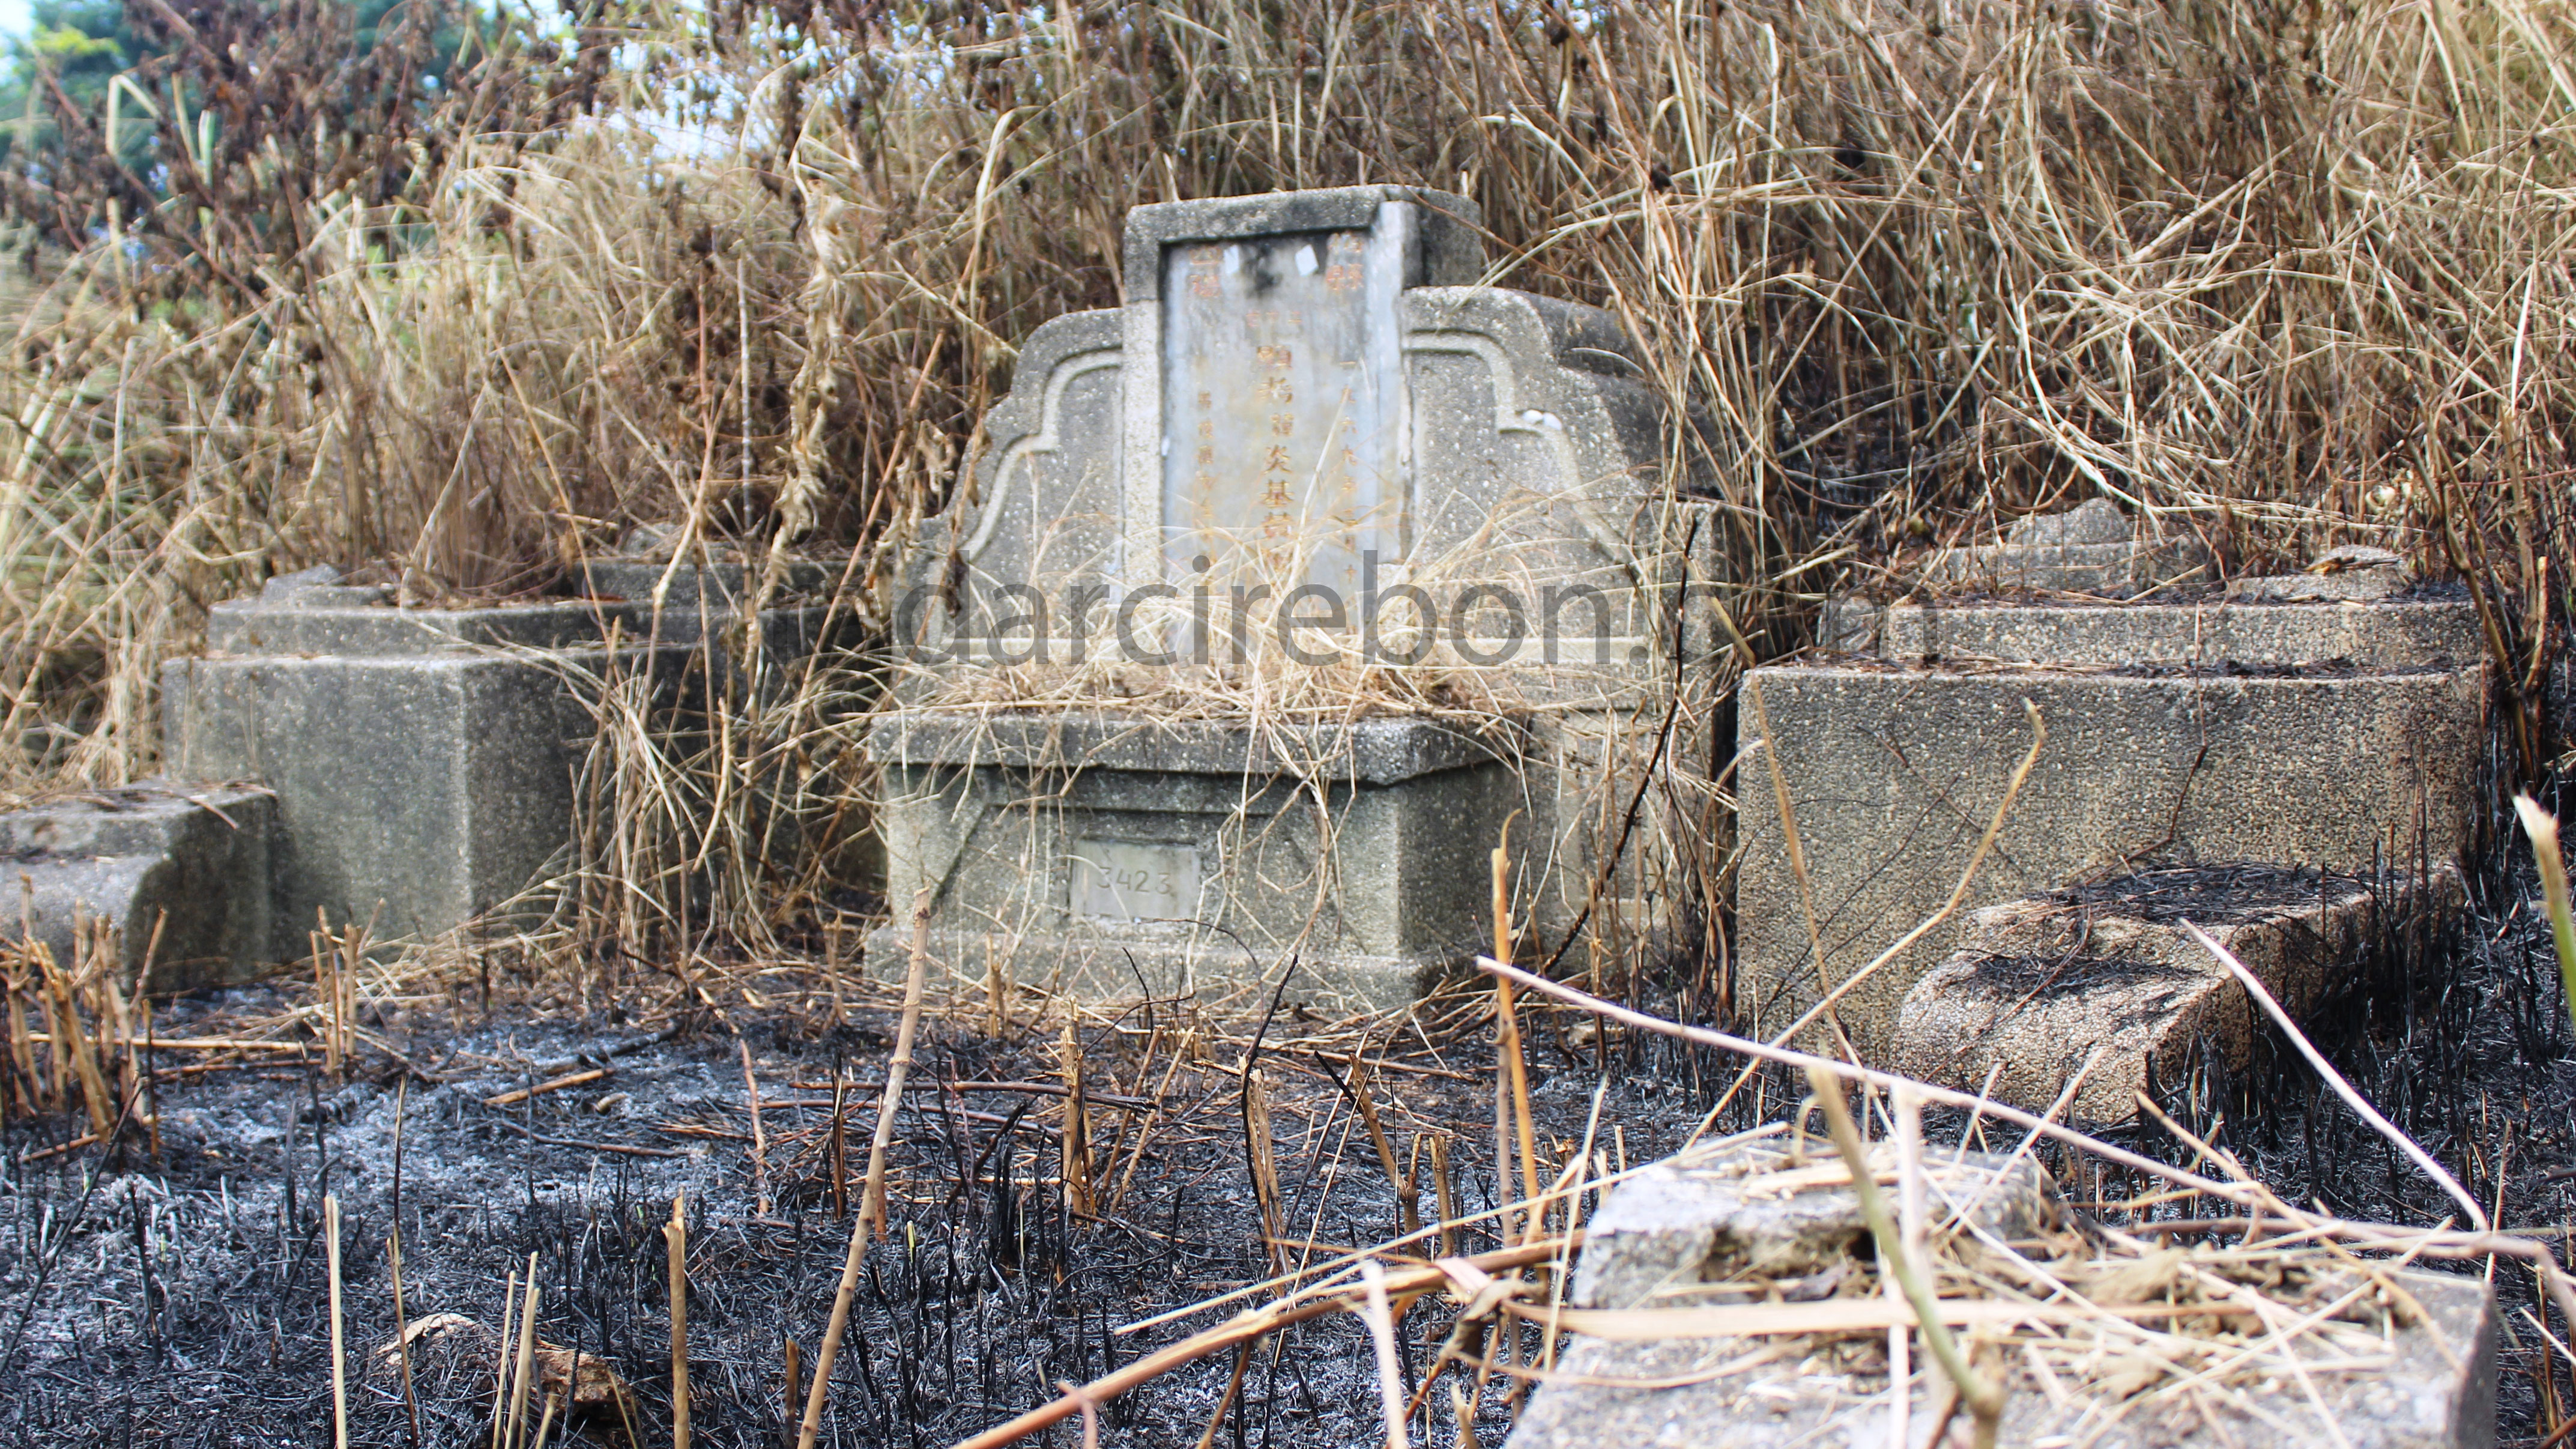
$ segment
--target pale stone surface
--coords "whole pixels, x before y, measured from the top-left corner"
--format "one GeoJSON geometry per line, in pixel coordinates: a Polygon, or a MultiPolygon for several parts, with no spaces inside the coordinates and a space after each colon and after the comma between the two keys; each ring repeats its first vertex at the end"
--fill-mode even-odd
{"type": "Polygon", "coordinates": [[[611,668],[654,670],[670,700],[692,651],[680,646],[605,648],[600,638],[608,620],[634,639],[634,606],[570,600],[478,610],[412,610],[343,604],[327,589],[313,606],[314,591],[220,605],[211,612],[208,657],[168,661],[162,673],[165,759],[181,778],[254,780],[274,791],[280,830],[269,860],[274,882],[269,960],[302,956],[318,910],[336,925],[374,919],[379,940],[436,934],[518,896],[573,837],[574,773],[594,724],[580,700],[585,680],[611,668]]]}
{"type": "MultiPolygon", "coordinates": [[[[1914,984],[1899,1008],[1889,1067],[1921,1081],[1978,1092],[2024,1110],[2047,1111],[2080,1072],[2082,1083],[2066,1109],[2073,1121],[2108,1124],[2135,1116],[2135,1093],[2181,1080],[2199,1053],[2209,1050],[2233,1070],[2247,1067],[2261,1022],[2243,985],[2183,929],[2182,921],[2197,923],[2237,957],[2296,1019],[2339,989],[2373,927],[2378,901],[2364,881],[2259,866],[2152,871],[1976,911],[1960,949],[1914,984]]],[[[2454,894],[2457,878],[2446,873],[2437,891],[2454,894]]],[[[2401,899],[2412,889],[2400,878],[2390,886],[2401,899]]]]}
{"type": "MultiPolygon", "coordinates": [[[[1578,1308],[1625,1309],[1764,1300],[1775,1287],[1790,1301],[1831,1296],[1849,1266],[1857,1266],[1869,1230],[1847,1176],[1839,1184],[1787,1188],[1763,1179],[1799,1165],[1839,1164],[1831,1142],[1809,1137],[1796,1155],[1789,1135],[1775,1134],[1705,1144],[1641,1171],[1617,1188],[1590,1221],[1568,1302],[1578,1308]]],[[[2007,1241],[2034,1238],[2057,1229],[2065,1215],[2048,1175],[2027,1156],[2008,1165],[2001,1155],[1944,1153],[1926,1160],[1926,1211],[1941,1218],[1966,1209],[1975,1225],[2007,1241]]],[[[1892,1145],[1874,1147],[1873,1165],[1887,1171],[1894,1163],[1892,1145]]]]}
{"type": "MultiPolygon", "coordinates": [[[[2007,1397],[1996,1443],[2003,1449],[2062,1449],[2081,1443],[2104,1449],[2307,1449],[2339,1440],[2352,1449],[2495,1449],[2496,1318],[2492,1295],[2478,1278],[2404,1271],[2390,1276],[2429,1313],[2432,1322],[2394,1330],[2385,1358],[2364,1372],[2334,1365],[2351,1359],[2341,1347],[2298,1347],[2302,1361],[2321,1360],[2305,1376],[2325,1403],[2324,1421],[2295,1375],[2262,1380],[2234,1396],[2159,1394],[2153,1381],[2105,1427],[2102,1406],[2073,1395],[2061,1406],[2021,1363],[2009,1363],[2004,1373],[2007,1397]]],[[[1505,1442],[1507,1449],[1807,1449],[1884,1444],[1890,1415],[1883,1355],[1853,1354],[1876,1369],[1844,1370],[1830,1358],[1794,1356],[1730,1374],[1724,1369],[1771,1345],[1766,1339],[1707,1338],[1631,1344],[1569,1335],[1555,1367],[1564,1380],[1539,1390],[1505,1442]]],[[[1913,1386],[1914,1433],[1924,1434],[1938,1370],[1918,1367],[1913,1386]]]]}
{"type": "Polygon", "coordinates": [[[2208,550],[2188,535],[2147,536],[2110,500],[2098,497],[2057,515],[2031,515],[2013,523],[1999,543],[1944,551],[1929,563],[1924,577],[1936,583],[2000,589],[2127,597],[2210,578],[2208,550]]]}
{"type": "MultiPolygon", "coordinates": [[[[2016,1449],[2061,1449],[2076,1441],[2117,1449],[2237,1446],[2282,1449],[2331,1441],[2309,1387],[2352,1449],[2489,1449],[2495,1442],[2495,1321],[2492,1297],[2477,1276],[2409,1272],[2391,1275],[2427,1318],[2391,1311],[2375,1296],[2347,1316],[2386,1355],[2355,1367],[2352,1345],[2302,1337],[2294,1349],[2305,1371],[2230,1382],[2226,1392],[2163,1392],[2175,1380],[2152,1370],[2115,1389],[2082,1379],[2041,1384],[2017,1355],[1986,1361],[2008,1391],[1998,1442],[2016,1449]]],[[[1889,1413],[1884,1334],[1837,1340],[1734,1337],[1625,1342],[1568,1335],[1549,1381],[1536,1392],[1505,1443],[1512,1449],[1747,1449],[1886,1444],[1889,1413]]],[[[1647,1169],[1616,1189],[1591,1222],[1568,1302],[1583,1309],[1655,1309],[1829,1297],[1863,1275],[1866,1227],[1847,1179],[1762,1181],[1791,1167],[1787,1138],[1716,1143],[1647,1169]]],[[[1926,1155],[1926,1219],[1938,1225],[1957,1213],[1996,1239],[2028,1245],[2043,1239],[2080,1250],[2048,1178],[2025,1158],[1991,1178],[2003,1157],[1935,1149],[1926,1155]]],[[[1912,1442],[1920,1445],[1937,1375],[1918,1351],[1912,1383],[1912,1442]]],[[[2307,1286],[2303,1302],[2330,1302],[2353,1284],[2331,1277],[2307,1286]]],[[[1834,1164],[1831,1147],[1809,1141],[1804,1162],[1834,1164]]]]}
{"type": "Polygon", "coordinates": [[[382,589],[305,586],[269,596],[218,603],[209,611],[206,647],[210,653],[271,656],[420,657],[446,652],[503,648],[544,649],[599,640],[613,622],[629,637],[638,637],[642,612],[630,604],[593,600],[553,600],[463,609],[408,609],[382,604],[382,589]]]}
{"type": "Polygon", "coordinates": [[[146,780],[0,815],[0,859],[22,924],[67,968],[75,959],[75,924],[82,919],[104,919],[118,931],[119,960],[129,983],[139,977],[150,952],[152,990],[176,990],[247,979],[267,956],[271,930],[269,860],[276,820],[275,801],[257,789],[146,780]]]}
{"type": "Polygon", "coordinates": [[[2473,604],[2461,599],[2398,599],[2361,608],[2322,604],[2262,604],[2210,599],[2190,603],[2136,602],[2051,605],[2005,601],[1905,602],[1880,609],[1855,598],[1834,601],[1828,646],[1862,650],[1909,663],[1922,661],[2091,664],[2382,665],[2471,664],[2483,656],[2483,640],[2473,604]]]}
{"type": "Polygon", "coordinates": [[[2127,515],[2111,500],[2097,496],[2061,513],[2028,515],[2015,521],[2005,532],[2006,544],[2023,547],[2109,544],[2131,542],[2136,532],[2127,515]]]}
{"type": "Polygon", "coordinates": [[[1275,985],[1294,960],[1287,999],[1329,1007],[1392,1009],[1475,953],[1486,894],[1485,854],[1519,795],[1493,747],[1427,721],[1384,720],[1258,735],[1225,724],[1155,725],[1103,714],[975,716],[908,710],[880,718],[871,745],[885,769],[889,895],[900,919],[868,941],[870,969],[891,976],[908,961],[910,903],[931,902],[933,959],[970,988],[985,981],[992,952],[1006,957],[1015,979],[1090,996],[1223,996],[1275,985]]]}
{"type": "Polygon", "coordinates": [[[1819,971],[1806,924],[1811,903],[1827,978],[1839,984],[1940,909],[1957,885],[2031,738],[2025,700],[2045,718],[2049,739],[1962,909],[1845,995],[1836,1011],[1864,1053],[1885,1052],[1904,993],[1957,946],[1969,911],[2140,861],[2261,861],[2360,874],[2381,858],[2454,862],[2462,847],[2485,728],[2486,680],[2482,664],[2453,669],[2187,670],[2004,666],[1971,670],[1862,664],[1766,667],[1752,672],[1739,716],[1741,861],[1737,902],[1743,1001],[1761,1036],[1783,1030],[1818,998],[1819,971]],[[1809,877],[1806,904],[1791,866],[1770,770],[1784,777],[1809,877]]]}

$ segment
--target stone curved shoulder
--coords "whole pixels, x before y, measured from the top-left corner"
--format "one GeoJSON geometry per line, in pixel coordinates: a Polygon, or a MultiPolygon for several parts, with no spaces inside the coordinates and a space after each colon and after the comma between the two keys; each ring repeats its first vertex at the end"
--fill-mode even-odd
{"type": "Polygon", "coordinates": [[[969,559],[978,555],[1015,482],[1012,475],[1032,452],[1052,452],[1059,446],[1065,389],[1074,379],[1095,371],[1119,369],[1123,364],[1122,313],[1114,308],[1066,314],[1043,323],[1023,343],[1009,392],[986,416],[986,447],[974,465],[975,491],[971,504],[962,499],[958,514],[968,536],[963,550],[969,559]]]}

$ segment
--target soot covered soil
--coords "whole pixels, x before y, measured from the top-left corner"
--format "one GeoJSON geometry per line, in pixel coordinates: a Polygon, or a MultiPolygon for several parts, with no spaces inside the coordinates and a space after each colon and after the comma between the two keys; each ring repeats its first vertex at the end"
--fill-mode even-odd
{"type": "MultiPolygon", "coordinates": [[[[781,1360],[792,1337],[810,1373],[849,1239],[832,1192],[831,1078],[848,1069],[845,1202],[855,1209],[894,1021],[892,1012],[859,1011],[828,1031],[785,1014],[650,1033],[554,1019],[385,1026],[411,1069],[371,1051],[345,1084],[307,1066],[262,1065],[161,1077],[158,1159],[141,1143],[20,1161],[77,1129],[60,1120],[11,1129],[0,1193],[0,1442],[61,1445],[329,1445],[333,1440],[324,1196],[339,1202],[352,1442],[390,1446],[411,1442],[399,1373],[377,1364],[395,1326],[387,1229],[401,1222],[405,1310],[501,1323],[506,1276],[535,1261],[540,1341],[602,1356],[632,1387],[642,1443],[670,1442],[665,1224],[676,1193],[688,1204],[693,1435],[699,1447],[793,1443],[781,1360]],[[603,1067],[599,1080],[494,1108],[504,1092],[603,1067]],[[744,1045],[761,1093],[762,1170],[755,1176],[744,1045]]],[[[1240,1309],[1241,1303],[1125,1337],[1115,1328],[1267,1277],[1248,1170],[1237,1067],[1254,1025],[1175,1027],[1168,1008],[1160,1027],[1138,1012],[1082,1029],[1099,1202],[1088,1217],[1067,1212],[1062,1186],[1060,1016],[991,1038],[980,1019],[927,1019],[892,1156],[891,1238],[869,1254],[820,1443],[944,1446],[1240,1309]]],[[[1301,1041],[1284,1013],[1261,1051],[1287,1229],[1306,1259],[1395,1236],[1396,1202],[1341,1080],[1353,1035],[1301,1041]]],[[[1361,1325],[1329,1319],[1304,1324],[1253,1360],[1220,1445],[1382,1444],[1374,1369],[1361,1325]]],[[[1433,1212],[1429,1136],[1446,1135],[1462,1212],[1491,1205],[1491,1052],[1414,1040],[1371,1075],[1372,1095],[1399,1153],[1423,1137],[1421,1208],[1433,1212]]],[[[428,1346],[415,1364],[421,1444],[489,1442],[494,1341],[471,1331],[428,1346]]],[[[1104,1444],[1196,1444],[1232,1365],[1223,1357],[1162,1379],[1108,1409],[1104,1444]]],[[[1688,1075],[1628,1079],[1606,1100],[1599,1143],[1641,1161],[1670,1149],[1694,1119],[1688,1075]]],[[[1594,1053],[1541,1052],[1535,1113],[1570,1153],[1591,1115],[1594,1053]]],[[[273,994],[253,989],[186,1003],[162,1035],[206,1034],[276,1009],[273,994]]],[[[1427,1367],[1449,1324],[1444,1311],[1420,1311],[1403,1334],[1408,1373],[1427,1367]]],[[[565,1443],[629,1443],[616,1414],[577,1418],[565,1443]]],[[[1485,1396],[1485,1442],[1506,1432],[1505,1379],[1485,1396]]],[[[1457,1251],[1493,1248],[1491,1235],[1466,1230],[1457,1251]]]]}

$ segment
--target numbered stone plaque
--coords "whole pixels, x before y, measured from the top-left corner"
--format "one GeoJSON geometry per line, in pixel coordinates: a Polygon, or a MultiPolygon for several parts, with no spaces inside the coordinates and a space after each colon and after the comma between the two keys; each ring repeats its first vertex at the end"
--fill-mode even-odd
{"type": "Polygon", "coordinates": [[[1071,861],[1071,906],[1075,915],[1109,921],[1194,921],[1198,914],[1201,876],[1199,852],[1192,846],[1077,838],[1071,861]]]}
{"type": "Polygon", "coordinates": [[[1305,582],[1355,592],[1366,552],[1391,556],[1401,527],[1398,447],[1401,388],[1397,300],[1402,284],[1400,233],[1390,229],[1318,231],[1184,243],[1166,248],[1163,294],[1163,508],[1168,574],[1250,575],[1282,591],[1305,582]]]}

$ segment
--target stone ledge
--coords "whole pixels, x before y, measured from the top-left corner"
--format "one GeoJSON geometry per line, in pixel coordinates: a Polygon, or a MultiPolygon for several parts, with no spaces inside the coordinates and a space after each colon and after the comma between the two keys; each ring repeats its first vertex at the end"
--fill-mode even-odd
{"type": "MultiPolygon", "coordinates": [[[[1471,969],[1472,959],[1490,943],[1464,940],[1450,948],[1389,956],[1336,951],[1309,960],[1289,950],[1258,958],[1221,934],[1179,923],[1144,938],[1132,927],[1020,935],[998,929],[988,932],[933,928],[927,943],[932,982],[947,980],[962,992],[981,991],[990,979],[990,956],[1001,955],[1011,981],[1088,1002],[1196,998],[1203,1006],[1223,1002],[1264,1008],[1292,960],[1297,964],[1280,996],[1284,1006],[1306,1006],[1325,1014],[1402,1012],[1445,979],[1471,969]]],[[[913,931],[909,927],[886,926],[865,937],[865,971],[873,980],[901,983],[908,972],[913,931]]]]}
{"type": "Polygon", "coordinates": [[[277,818],[276,800],[265,790],[249,787],[149,780],[0,815],[0,867],[13,879],[22,925],[66,967],[75,960],[75,925],[81,919],[103,919],[116,929],[121,970],[129,981],[138,978],[150,954],[155,989],[180,989],[247,979],[265,960],[272,923],[269,872],[277,818]]]}
{"type": "Polygon", "coordinates": [[[1425,719],[1370,719],[1347,723],[1164,721],[1097,711],[1052,712],[909,709],[882,715],[869,728],[869,751],[884,763],[1155,772],[1242,777],[1285,777],[1385,785],[1507,758],[1509,744],[1483,742],[1456,726],[1425,719]]]}
{"type": "Polygon", "coordinates": [[[1129,209],[1124,227],[1123,258],[1130,303],[1159,301],[1163,249],[1171,244],[1318,231],[1370,229],[1376,222],[1381,204],[1411,203],[1419,207],[1414,259],[1420,274],[1406,277],[1406,285],[1465,285],[1475,283],[1482,268],[1481,208],[1461,196],[1407,186],[1377,184],[1148,204],[1129,209]]]}
{"type": "Polygon", "coordinates": [[[2412,598],[2358,605],[2328,603],[2158,602],[2048,605],[2005,601],[1894,604],[1883,609],[1852,598],[1832,602],[1822,632],[1827,647],[1862,650],[1899,662],[1979,660],[2012,663],[2141,663],[2291,665],[2343,662],[2358,666],[2468,664],[2483,658],[2484,644],[2473,606],[2465,600],[2412,598]]]}
{"type": "Polygon", "coordinates": [[[347,590],[308,587],[277,598],[246,598],[216,605],[208,612],[207,647],[209,654],[250,656],[413,657],[460,650],[510,648],[546,649],[601,641],[616,623],[630,639],[650,624],[645,611],[625,602],[558,600],[461,609],[412,609],[338,601],[329,597],[347,590]]]}

